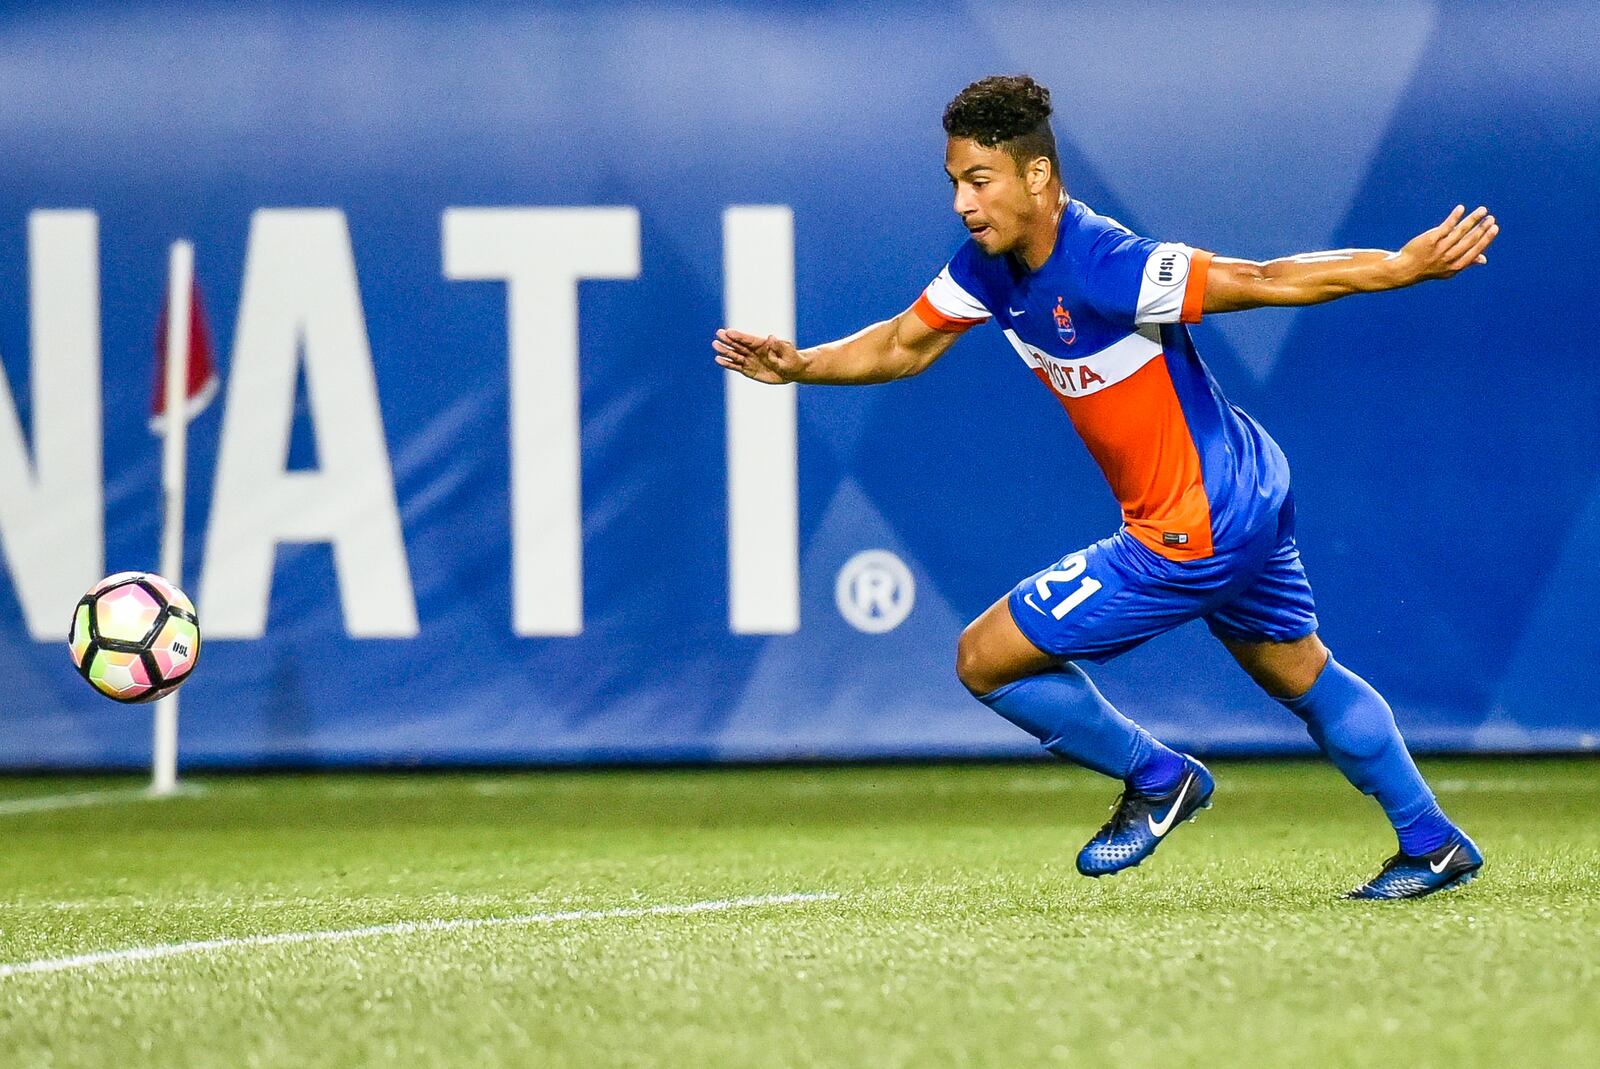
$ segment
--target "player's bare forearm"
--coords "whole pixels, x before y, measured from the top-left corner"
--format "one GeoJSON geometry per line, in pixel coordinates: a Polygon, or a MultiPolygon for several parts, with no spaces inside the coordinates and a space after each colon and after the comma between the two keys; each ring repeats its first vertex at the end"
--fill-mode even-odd
{"type": "Polygon", "coordinates": [[[1400,285],[1394,273],[1394,253],[1382,250],[1340,250],[1257,262],[1219,257],[1214,257],[1208,271],[1204,312],[1211,313],[1244,310],[1258,307],[1315,305],[1355,293],[1392,289],[1400,285]]]}
{"type": "Polygon", "coordinates": [[[908,377],[926,369],[952,345],[957,335],[932,330],[909,310],[898,316],[872,325],[843,339],[801,350],[791,342],[771,336],[762,337],[726,328],[718,331],[713,343],[717,364],[763,383],[796,382],[810,384],[876,384],[908,377]]]}
{"type": "Polygon", "coordinates": [[[875,384],[913,376],[923,371],[948,348],[955,336],[931,331],[908,312],[868,327],[844,339],[803,350],[801,354],[807,358],[807,375],[802,381],[819,384],[875,384]]]}
{"type": "Polygon", "coordinates": [[[1350,294],[1398,289],[1424,281],[1451,277],[1470,266],[1487,262],[1485,251],[1499,233],[1498,223],[1482,206],[1469,215],[1459,205],[1441,224],[1417,236],[1398,251],[1352,249],[1304,254],[1263,262],[1213,257],[1206,278],[1205,313],[1236,311],[1265,306],[1300,306],[1324,303],[1350,294]]]}

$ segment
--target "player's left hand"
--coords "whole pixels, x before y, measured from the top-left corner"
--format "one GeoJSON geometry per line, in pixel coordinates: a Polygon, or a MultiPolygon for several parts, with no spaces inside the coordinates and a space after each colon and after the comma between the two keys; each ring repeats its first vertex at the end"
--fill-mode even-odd
{"type": "Polygon", "coordinates": [[[1463,205],[1458,205],[1443,222],[1412,239],[1395,256],[1402,283],[1407,285],[1425,280],[1450,278],[1470,265],[1487,263],[1485,251],[1498,234],[1499,228],[1494,216],[1482,205],[1468,215],[1463,205]]]}

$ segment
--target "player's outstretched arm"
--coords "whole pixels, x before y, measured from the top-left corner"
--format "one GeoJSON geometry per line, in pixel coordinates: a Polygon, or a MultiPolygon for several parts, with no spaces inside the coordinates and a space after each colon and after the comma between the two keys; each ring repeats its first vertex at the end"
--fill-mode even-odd
{"type": "Polygon", "coordinates": [[[1397,252],[1382,250],[1343,250],[1306,254],[1263,262],[1214,257],[1208,268],[1203,309],[1206,313],[1235,311],[1266,306],[1297,306],[1321,303],[1351,294],[1397,289],[1428,280],[1448,278],[1473,265],[1487,263],[1485,252],[1500,230],[1497,223],[1483,206],[1468,214],[1459,204],[1441,224],[1418,235],[1397,252]]]}
{"type": "Polygon", "coordinates": [[[759,336],[727,328],[718,330],[712,344],[717,364],[763,383],[866,384],[887,382],[920,373],[947,351],[959,335],[928,327],[910,308],[892,319],[876,323],[844,339],[806,349],[798,349],[793,342],[773,336],[759,336]]]}

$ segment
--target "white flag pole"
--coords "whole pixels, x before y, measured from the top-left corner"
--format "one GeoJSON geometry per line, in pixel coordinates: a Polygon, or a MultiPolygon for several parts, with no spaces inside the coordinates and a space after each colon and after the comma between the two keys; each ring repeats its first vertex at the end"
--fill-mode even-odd
{"type": "MultiPolygon", "coordinates": [[[[172,244],[170,257],[165,364],[162,479],[164,514],[160,574],[181,588],[183,583],[182,565],[185,504],[186,448],[188,413],[188,376],[194,249],[190,241],[180,240],[172,244]]],[[[173,794],[177,785],[178,699],[176,691],[157,700],[154,715],[151,794],[159,795],[173,794]]]]}

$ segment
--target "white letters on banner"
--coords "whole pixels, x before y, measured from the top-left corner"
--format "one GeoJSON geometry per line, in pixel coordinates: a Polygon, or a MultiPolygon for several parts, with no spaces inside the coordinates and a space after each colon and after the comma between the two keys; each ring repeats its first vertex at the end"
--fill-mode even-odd
{"type": "Polygon", "coordinates": [[[453,280],[506,282],[510,382],[513,629],[521,636],[576,635],[583,630],[583,580],[578,362],[578,282],[583,279],[632,279],[640,270],[639,216],[632,207],[580,207],[576,208],[449,208],[442,219],[444,275],[453,280]]]}
{"type": "MultiPolygon", "coordinates": [[[[727,370],[725,380],[729,561],[729,625],[738,634],[788,634],[800,627],[796,413],[795,385],[763,385],[727,370]]],[[[795,338],[793,216],[788,206],[735,206],[724,213],[724,300],[727,325],[755,334],[773,334],[785,339],[795,338]]]]}
{"type": "MultiPolygon", "coordinates": [[[[263,209],[252,217],[199,593],[208,638],[253,639],[265,632],[277,549],[284,543],[330,542],[346,630],[352,637],[410,637],[418,622],[348,227],[342,211],[327,209],[263,209]],[[297,376],[302,362],[319,463],[315,469],[287,471],[297,376]]],[[[583,580],[578,282],[585,279],[632,279],[640,274],[640,218],[633,207],[447,208],[442,217],[443,270],[447,279],[506,283],[510,411],[513,630],[522,636],[571,636],[583,630],[583,580]]],[[[97,217],[88,211],[39,211],[29,221],[33,428],[31,456],[8,385],[0,375],[0,539],[31,634],[42,640],[59,638],[72,603],[104,570],[97,217]]],[[[729,628],[737,634],[787,634],[800,628],[795,387],[758,385],[731,373],[726,378],[729,628]]],[[[793,216],[786,205],[733,206],[723,214],[725,321],[742,329],[792,338],[795,334],[793,216]]]]}
{"type": "Polygon", "coordinates": [[[280,543],[331,542],[346,630],[352,637],[408,637],[417,634],[418,625],[348,228],[340,210],[258,210],[252,219],[202,578],[200,614],[212,638],[256,638],[264,633],[276,550],[280,543]],[[294,407],[296,375],[302,359],[320,466],[314,470],[286,471],[294,407]]]}
{"type": "Polygon", "coordinates": [[[31,457],[5,376],[0,373],[0,539],[29,632],[36,640],[60,640],[75,602],[104,572],[98,218],[91,211],[34,211],[28,221],[29,292],[33,453],[31,457]]]}

